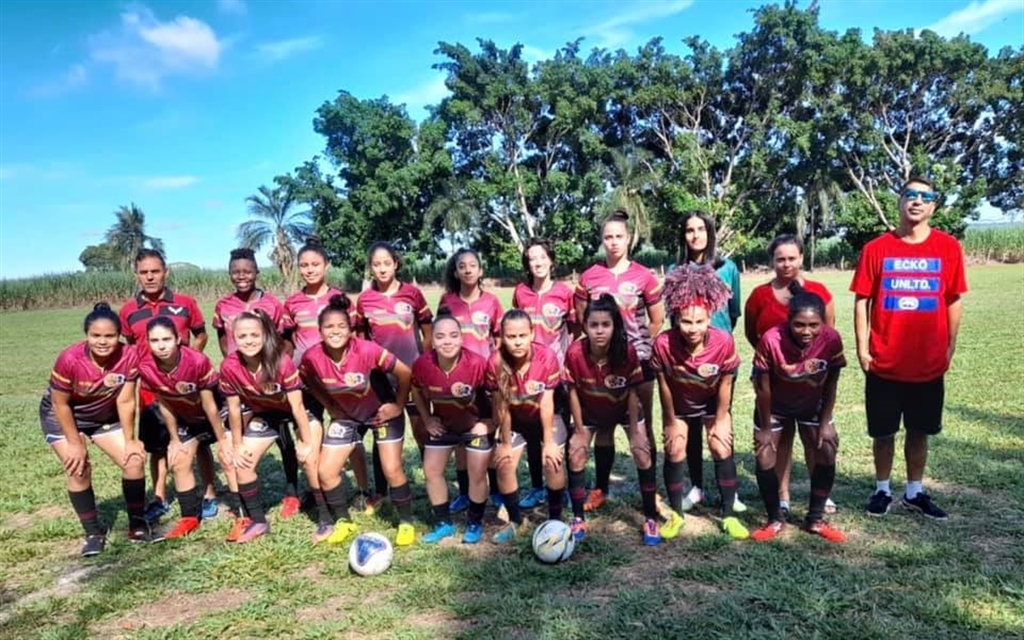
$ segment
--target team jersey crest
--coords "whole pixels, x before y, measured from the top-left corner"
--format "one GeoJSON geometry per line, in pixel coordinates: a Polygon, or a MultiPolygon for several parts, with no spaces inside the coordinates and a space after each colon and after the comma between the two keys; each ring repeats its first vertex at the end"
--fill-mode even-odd
{"type": "Polygon", "coordinates": [[[621,389],[627,387],[627,381],[626,377],[610,374],[604,378],[604,384],[606,388],[613,389],[621,389]]]}
{"type": "Polygon", "coordinates": [[[714,377],[719,373],[720,369],[719,365],[712,363],[704,363],[697,368],[697,372],[701,377],[706,378],[714,377]]]}
{"type": "Polygon", "coordinates": [[[126,378],[123,374],[111,373],[105,376],[102,383],[108,388],[116,388],[122,385],[126,382],[126,378]]]}
{"type": "Polygon", "coordinates": [[[196,392],[196,385],[195,383],[180,381],[175,384],[175,389],[179,394],[184,395],[196,392]]]}

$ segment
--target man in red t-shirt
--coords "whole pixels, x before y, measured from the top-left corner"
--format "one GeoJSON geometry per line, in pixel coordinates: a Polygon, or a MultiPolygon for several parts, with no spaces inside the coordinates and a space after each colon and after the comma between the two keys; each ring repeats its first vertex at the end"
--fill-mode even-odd
{"type": "Polygon", "coordinates": [[[928,436],[940,433],[944,394],[944,376],[954,354],[962,310],[961,295],[967,291],[962,249],[957,240],[945,232],[930,227],[929,222],[937,207],[939,195],[931,181],[913,177],[900,188],[900,219],[898,227],[869,242],[863,249],[850,289],[855,293],[855,325],[858,360],[866,375],[865,393],[868,433],[872,438],[877,487],[867,506],[868,515],[885,516],[893,499],[889,482],[901,417],[906,433],[904,448],[908,481],[902,501],[903,506],[934,519],[945,520],[948,515],[923,492],[922,481],[928,453],[928,436]]]}

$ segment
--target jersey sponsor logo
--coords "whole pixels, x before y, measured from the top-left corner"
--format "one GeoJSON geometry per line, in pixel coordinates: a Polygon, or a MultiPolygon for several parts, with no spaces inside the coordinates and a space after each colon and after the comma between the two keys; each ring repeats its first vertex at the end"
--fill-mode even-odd
{"type": "Polygon", "coordinates": [[[562,318],[562,310],[556,303],[545,303],[541,310],[543,316],[550,320],[556,320],[562,318]]]}
{"type": "Polygon", "coordinates": [[[826,360],[813,358],[805,361],[804,366],[806,373],[815,374],[824,371],[828,369],[828,363],[826,360]]]}
{"type": "Polygon", "coordinates": [[[473,393],[473,386],[460,382],[455,382],[451,387],[450,391],[452,396],[458,398],[465,398],[471,396],[473,393]]]}
{"type": "Polygon", "coordinates": [[[189,382],[177,382],[175,385],[175,389],[179,394],[184,395],[196,392],[196,384],[189,382]]]}
{"type": "Polygon", "coordinates": [[[364,374],[356,372],[346,372],[343,378],[345,386],[354,387],[364,384],[366,378],[364,374]]]}
{"type": "Polygon", "coordinates": [[[173,315],[183,315],[185,311],[185,307],[179,306],[167,306],[166,309],[173,315]]]}
{"type": "Polygon", "coordinates": [[[883,302],[883,310],[896,312],[913,311],[933,312],[939,309],[939,298],[932,296],[885,296],[883,302]]]}
{"type": "Polygon", "coordinates": [[[542,393],[546,390],[546,386],[543,381],[531,380],[525,381],[524,388],[528,395],[534,395],[542,393]]]}
{"type": "Polygon", "coordinates": [[[908,272],[931,273],[937,273],[941,272],[942,262],[940,258],[927,258],[893,257],[883,259],[883,272],[908,272]]]}
{"type": "Polygon", "coordinates": [[[895,277],[885,277],[882,282],[882,290],[898,292],[904,291],[911,292],[938,292],[940,287],[940,278],[917,278],[895,277]]]}
{"type": "Polygon", "coordinates": [[[414,310],[412,306],[406,302],[397,302],[395,305],[395,309],[396,313],[406,315],[412,315],[414,310]]]}
{"type": "Polygon", "coordinates": [[[704,378],[712,377],[718,375],[720,371],[720,367],[716,364],[710,363],[705,363],[698,366],[697,371],[698,375],[704,378]]]}
{"type": "Polygon", "coordinates": [[[103,384],[108,388],[115,388],[122,385],[126,382],[126,378],[123,374],[109,373],[103,379],[103,384]]]}
{"type": "Polygon", "coordinates": [[[268,382],[263,385],[263,394],[268,395],[275,395],[281,393],[283,389],[279,383],[273,382],[268,382]]]}
{"type": "Polygon", "coordinates": [[[490,315],[485,312],[481,311],[472,312],[471,319],[472,324],[483,326],[489,326],[491,321],[490,315]]]}
{"type": "Polygon", "coordinates": [[[625,388],[627,384],[627,380],[625,377],[614,375],[609,375],[604,378],[604,384],[606,388],[613,389],[618,389],[625,388]]]}
{"type": "Polygon", "coordinates": [[[628,296],[633,296],[637,294],[638,290],[637,286],[631,282],[624,282],[619,284],[618,290],[620,294],[628,296]]]}

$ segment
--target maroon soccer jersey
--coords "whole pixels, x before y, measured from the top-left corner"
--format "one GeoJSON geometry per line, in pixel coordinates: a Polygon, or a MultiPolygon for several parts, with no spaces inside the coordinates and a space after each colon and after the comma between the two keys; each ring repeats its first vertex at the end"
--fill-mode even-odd
{"type": "Polygon", "coordinates": [[[248,300],[242,300],[236,292],[222,298],[216,303],[212,325],[219,331],[224,331],[227,344],[227,354],[234,352],[236,348],[232,327],[234,320],[243,312],[249,312],[262,311],[268,316],[276,328],[279,334],[283,334],[295,326],[285,310],[284,306],[276,297],[256,288],[251,294],[248,300]]]}
{"type": "Polygon", "coordinates": [[[525,311],[530,315],[534,332],[534,341],[550,348],[557,354],[560,364],[565,361],[565,354],[570,342],[569,323],[576,322],[573,295],[573,290],[563,282],[554,282],[551,288],[544,292],[536,292],[528,285],[520,282],[513,291],[512,306],[525,311]]]}
{"type": "Polygon", "coordinates": [[[650,363],[654,371],[665,375],[670,389],[676,416],[710,415],[716,410],[719,385],[723,376],[737,373],[740,363],[733,339],[728,333],[710,326],[704,342],[703,351],[697,355],[691,354],[683,337],[678,330],[667,331],[656,338],[650,363]]]}
{"type": "Polygon", "coordinates": [[[412,369],[412,385],[431,403],[433,415],[439,418],[446,428],[457,433],[468,431],[480,417],[476,402],[478,393],[482,393],[486,375],[487,361],[471,351],[463,349],[457,362],[451,371],[445,372],[439,365],[436,353],[432,351],[421,355],[414,363],[412,369]]]}
{"type": "Polygon", "coordinates": [[[332,287],[322,295],[316,296],[311,296],[300,290],[287,298],[284,304],[285,310],[294,327],[294,332],[292,337],[295,348],[293,355],[293,361],[297,366],[301,361],[302,355],[311,347],[321,342],[321,337],[318,322],[320,312],[326,307],[332,296],[340,294],[345,295],[341,291],[332,287]]]}
{"type": "Polygon", "coordinates": [[[330,396],[333,404],[326,407],[333,419],[345,419],[360,422],[371,422],[382,404],[370,384],[370,373],[374,368],[390,374],[397,361],[394,355],[371,341],[352,337],[340,362],[335,362],[322,347],[309,349],[304,355],[300,367],[301,376],[305,380],[315,380],[330,396]]]}
{"type": "Polygon", "coordinates": [[[463,341],[463,348],[472,351],[485,359],[489,359],[494,347],[494,337],[499,336],[501,319],[504,313],[503,307],[497,297],[488,292],[482,292],[479,298],[471,303],[465,302],[458,294],[448,293],[441,297],[439,308],[446,307],[461,326],[463,341]]]}
{"type": "Polygon", "coordinates": [[[119,345],[103,369],[92,359],[87,342],[83,341],[70,346],[60,353],[51,373],[47,395],[53,390],[69,393],[69,403],[76,420],[96,424],[110,424],[118,421],[117,397],[126,383],[136,382],[139,375],[139,356],[137,350],[124,345],[119,345]]]}
{"type": "Polygon", "coordinates": [[[353,322],[358,330],[365,332],[368,338],[394,354],[401,361],[410,366],[419,356],[422,350],[422,339],[420,326],[432,323],[432,313],[421,291],[416,287],[407,283],[400,283],[398,290],[392,294],[386,294],[371,288],[363,291],[357,299],[353,322]]]}
{"type": "Polygon", "coordinates": [[[266,413],[291,414],[291,406],[287,398],[287,392],[302,389],[302,383],[297,369],[289,358],[281,358],[276,377],[272,380],[265,380],[262,369],[254,374],[247,369],[237,351],[225,358],[221,365],[219,389],[225,397],[236,396],[257,415],[266,413]]]}
{"type": "Polygon", "coordinates": [[[160,368],[159,364],[152,352],[141,355],[139,366],[139,376],[158,397],[159,402],[179,420],[188,424],[204,421],[207,419],[201,403],[200,390],[215,390],[219,383],[219,376],[205,355],[193,349],[182,346],[179,351],[178,362],[172,370],[167,372],[160,368]]]}
{"type": "Polygon", "coordinates": [[[144,344],[146,340],[146,327],[150,320],[159,316],[168,317],[173,321],[182,344],[188,345],[192,335],[205,332],[205,323],[202,313],[193,297],[173,292],[165,288],[162,296],[153,303],[141,293],[121,306],[119,314],[122,325],[122,333],[129,344],[144,344]]]}
{"type": "Polygon", "coordinates": [[[614,369],[608,362],[596,363],[589,354],[589,340],[585,338],[570,345],[566,356],[564,374],[565,382],[575,388],[579,397],[584,425],[589,426],[612,426],[628,411],[628,394],[631,387],[641,384],[644,380],[642,371],[634,349],[631,345],[627,345],[627,357],[625,363],[614,369]]]}
{"type": "Polygon", "coordinates": [[[841,337],[835,329],[826,325],[813,343],[805,349],[791,337],[788,325],[784,324],[769,329],[761,338],[755,352],[753,366],[755,375],[767,373],[770,380],[773,415],[801,419],[818,417],[825,381],[829,372],[846,366],[841,337]]]}
{"type": "MultiPolygon", "coordinates": [[[[780,302],[774,295],[772,283],[768,282],[754,288],[746,301],[744,313],[750,318],[756,318],[755,329],[759,337],[764,335],[768,330],[777,325],[787,322],[789,312],[788,305],[780,302]]],[[[823,284],[810,280],[804,280],[803,287],[806,292],[818,295],[826,305],[833,301],[833,296],[823,284]]]]}
{"type": "Polygon", "coordinates": [[[596,264],[584,271],[580,278],[574,293],[574,299],[583,302],[589,299],[595,299],[604,293],[609,293],[615,298],[623,318],[627,336],[641,360],[649,360],[652,347],[647,309],[660,301],[662,297],[662,285],[648,268],[635,262],[630,262],[629,266],[623,273],[616,275],[603,264],[596,264]]]}
{"type": "MultiPolygon", "coordinates": [[[[531,346],[530,362],[525,372],[513,372],[511,397],[506,397],[513,425],[537,423],[540,419],[540,407],[541,399],[545,391],[554,389],[560,384],[560,369],[556,354],[550,349],[534,342],[531,346]]],[[[486,388],[493,392],[498,391],[502,365],[501,352],[495,352],[488,363],[485,382],[486,388]]]]}

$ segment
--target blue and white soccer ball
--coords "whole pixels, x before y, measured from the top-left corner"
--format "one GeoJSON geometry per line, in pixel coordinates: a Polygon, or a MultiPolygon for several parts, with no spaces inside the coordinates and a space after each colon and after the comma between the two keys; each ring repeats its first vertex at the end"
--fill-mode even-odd
{"type": "Polygon", "coordinates": [[[575,539],[569,526],[561,520],[547,520],[535,530],[532,541],[534,553],[540,561],[550,564],[557,564],[570,558],[574,550],[575,544],[575,539]]]}
{"type": "Polygon", "coordinates": [[[393,548],[389,540],[383,535],[373,532],[369,532],[358,535],[351,545],[349,551],[349,563],[352,570],[362,576],[374,576],[383,573],[391,566],[393,558],[393,548]]]}

